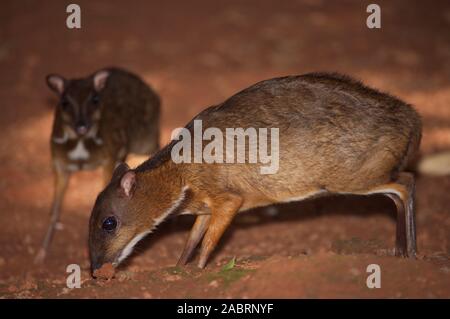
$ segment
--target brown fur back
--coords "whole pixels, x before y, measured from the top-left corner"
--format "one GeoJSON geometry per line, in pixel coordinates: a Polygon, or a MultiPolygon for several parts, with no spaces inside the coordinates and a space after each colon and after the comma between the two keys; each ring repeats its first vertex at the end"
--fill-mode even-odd
{"type": "MultiPolygon", "coordinates": [[[[203,120],[203,130],[209,127],[216,127],[225,132],[225,128],[280,128],[280,165],[278,173],[271,175],[260,175],[259,164],[178,164],[186,168],[182,170],[185,178],[201,189],[225,189],[244,194],[249,198],[255,198],[255,202],[276,202],[323,190],[329,192],[356,192],[387,183],[395,179],[399,171],[403,170],[418,148],[421,136],[421,122],[419,116],[411,106],[392,96],[367,87],[360,83],[347,77],[335,74],[314,73],[305,75],[283,77],[260,82],[238,93],[219,105],[206,109],[195,118],[203,120]]],[[[176,142],[172,142],[154,158],[140,166],[137,170],[142,171],[157,167],[170,161],[170,150],[176,142]]],[[[192,120],[186,127],[192,130],[193,124],[192,120]]]]}

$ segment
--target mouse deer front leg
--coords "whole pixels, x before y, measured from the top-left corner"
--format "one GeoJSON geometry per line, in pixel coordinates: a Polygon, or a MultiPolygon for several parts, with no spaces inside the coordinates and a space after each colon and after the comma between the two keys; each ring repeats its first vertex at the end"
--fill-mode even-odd
{"type": "Polygon", "coordinates": [[[191,230],[187,241],[186,242],[184,249],[177,263],[177,266],[181,266],[186,264],[191,256],[194,250],[197,246],[204,235],[208,227],[211,215],[207,214],[201,214],[196,217],[195,222],[191,230]]]}
{"type": "Polygon", "coordinates": [[[223,234],[228,227],[241,206],[243,201],[241,197],[235,194],[227,193],[213,197],[209,203],[207,203],[211,211],[211,216],[209,222],[209,224],[202,242],[201,251],[198,266],[200,268],[204,268],[209,257],[223,234]]]}
{"type": "Polygon", "coordinates": [[[69,172],[59,165],[55,164],[54,169],[55,183],[54,194],[51,211],[50,222],[45,236],[41,247],[36,256],[34,262],[39,263],[43,262],[47,254],[49,247],[51,241],[53,236],[56,225],[59,220],[61,209],[62,204],[69,180],[70,174],[69,172]]]}

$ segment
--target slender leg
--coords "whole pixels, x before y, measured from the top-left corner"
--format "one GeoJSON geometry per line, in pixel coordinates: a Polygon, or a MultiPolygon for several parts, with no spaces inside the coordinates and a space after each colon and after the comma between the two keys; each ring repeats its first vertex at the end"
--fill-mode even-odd
{"type": "Polygon", "coordinates": [[[381,193],[387,196],[393,200],[396,206],[397,210],[396,241],[396,247],[395,252],[396,256],[408,257],[413,258],[416,256],[416,239],[415,216],[415,207],[414,203],[415,191],[415,184],[413,175],[409,173],[404,172],[399,174],[399,178],[394,182],[376,187],[366,192],[360,193],[366,195],[370,194],[381,193]]]}
{"type": "Polygon", "coordinates": [[[396,189],[396,193],[385,193],[385,195],[392,199],[397,207],[396,248],[395,252],[396,256],[415,258],[416,252],[416,238],[415,215],[415,206],[414,202],[415,194],[415,184],[413,175],[409,173],[401,173],[398,179],[394,185],[396,189]]]}
{"type": "Polygon", "coordinates": [[[195,249],[205,233],[206,229],[207,229],[208,223],[212,215],[204,215],[198,215],[192,228],[190,232],[188,240],[187,240],[183,251],[177,263],[177,266],[181,266],[186,264],[191,256],[194,250],[195,249]]]}
{"type": "Polygon", "coordinates": [[[55,185],[54,196],[51,211],[51,216],[49,225],[41,247],[38,253],[35,258],[34,262],[39,263],[43,262],[46,256],[55,228],[55,227],[58,222],[60,215],[62,202],[66,191],[70,175],[69,173],[61,168],[55,168],[54,172],[55,178],[55,185]]]}
{"type": "Polygon", "coordinates": [[[404,222],[405,226],[406,234],[406,240],[407,256],[413,259],[416,255],[417,248],[416,241],[416,237],[415,214],[415,183],[414,176],[410,173],[401,173],[399,177],[398,182],[406,187],[406,196],[404,200],[405,212],[404,222]]]}
{"type": "Polygon", "coordinates": [[[224,194],[220,198],[216,198],[212,206],[210,206],[211,212],[211,216],[208,228],[202,242],[200,257],[198,264],[198,268],[204,268],[209,257],[221,237],[226,229],[230,224],[242,204],[242,198],[233,194],[224,194]]]}
{"type": "Polygon", "coordinates": [[[392,199],[396,205],[397,211],[396,234],[396,240],[395,255],[401,257],[407,257],[407,243],[406,226],[406,222],[405,224],[406,219],[405,208],[402,199],[398,195],[394,194],[386,193],[385,195],[392,199]]]}

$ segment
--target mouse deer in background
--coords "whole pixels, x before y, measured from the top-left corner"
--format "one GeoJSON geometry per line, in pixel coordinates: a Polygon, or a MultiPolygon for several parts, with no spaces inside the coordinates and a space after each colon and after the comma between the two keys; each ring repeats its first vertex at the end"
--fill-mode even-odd
{"type": "MultiPolygon", "coordinates": [[[[231,128],[241,128],[241,138],[245,138],[245,129],[266,128],[279,128],[279,168],[275,174],[260,174],[261,163],[249,163],[199,162],[191,159],[191,152],[187,152],[188,162],[175,162],[172,155],[185,136],[175,139],[150,159],[133,170],[124,163],[118,166],[109,185],[99,194],[91,214],[89,240],[91,267],[93,271],[109,264],[116,266],[130,254],[135,244],[170,215],[189,213],[197,216],[178,263],[183,266],[188,261],[197,245],[202,241],[198,266],[203,268],[222,235],[229,226],[236,214],[252,208],[334,194],[355,194],[360,195],[383,194],[392,199],[397,208],[396,256],[414,257],[416,253],[414,198],[415,184],[413,175],[404,171],[418,150],[421,138],[421,118],[412,106],[394,97],[377,91],[347,77],[334,74],[313,73],[299,76],[276,78],[258,83],[240,92],[218,105],[208,108],[196,116],[184,129],[195,136],[195,121],[201,121],[205,133],[209,128],[222,133],[231,128]]],[[[251,151],[250,144],[244,152],[251,151]]]]}
{"type": "Polygon", "coordinates": [[[71,173],[81,170],[94,169],[100,165],[103,169],[105,185],[110,180],[114,169],[117,164],[124,161],[129,153],[149,155],[159,150],[159,132],[160,100],[156,93],[137,76],[124,70],[116,68],[104,68],[87,77],[76,79],[66,79],[59,75],[51,74],[46,77],[48,86],[58,95],[59,101],[56,107],[50,143],[51,149],[52,164],[55,180],[54,196],[51,211],[50,223],[42,245],[35,259],[36,263],[43,261],[48,251],[53,234],[60,215],[61,207],[71,173]]]}

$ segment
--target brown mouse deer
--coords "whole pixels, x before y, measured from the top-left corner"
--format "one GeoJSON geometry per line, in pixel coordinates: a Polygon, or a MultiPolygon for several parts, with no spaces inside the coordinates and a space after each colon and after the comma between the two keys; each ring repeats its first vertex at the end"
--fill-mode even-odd
{"type": "Polygon", "coordinates": [[[114,169],[117,164],[124,161],[129,153],[133,153],[150,155],[159,149],[159,130],[160,100],[156,93],[137,76],[124,70],[116,68],[104,68],[85,78],[71,79],[66,79],[59,75],[53,74],[48,75],[46,79],[48,86],[59,96],[59,102],[55,110],[54,120],[50,143],[51,147],[52,163],[55,179],[55,184],[50,223],[41,248],[36,257],[35,262],[41,261],[45,258],[54,230],[59,218],[63,199],[71,173],[81,170],[92,169],[100,166],[103,168],[105,185],[110,180],[114,169]]]}
{"type": "Polygon", "coordinates": [[[392,199],[397,209],[396,255],[414,257],[416,252],[414,216],[414,177],[404,171],[419,146],[421,138],[421,119],[411,106],[385,93],[381,93],[347,77],[335,74],[314,73],[305,75],[282,77],[260,82],[236,94],[221,104],[204,110],[191,121],[180,135],[151,158],[136,168],[131,170],[125,163],[118,166],[109,185],[99,194],[91,215],[89,240],[92,271],[107,263],[116,266],[129,255],[136,243],[170,215],[189,213],[197,216],[178,264],[186,264],[197,245],[202,241],[198,266],[203,268],[222,235],[237,214],[252,208],[330,194],[350,194],[367,195],[381,193],[392,199]],[[243,160],[237,160],[238,140],[243,137],[250,139],[253,128],[276,128],[266,144],[247,143],[243,160]],[[258,153],[260,160],[256,162],[251,152],[255,145],[279,156],[278,168],[271,173],[261,171],[267,161],[261,161],[264,152],[258,153]],[[213,135],[219,136],[222,131],[227,138],[226,143],[218,144],[214,153],[215,161],[196,159],[198,149],[205,152],[213,135]],[[180,145],[191,133],[195,136],[201,122],[203,138],[200,144],[181,150],[180,145]],[[231,135],[227,133],[229,128],[242,128],[231,135]],[[180,161],[177,154],[188,160],[180,161]],[[228,142],[231,147],[222,149],[228,142]]]}

